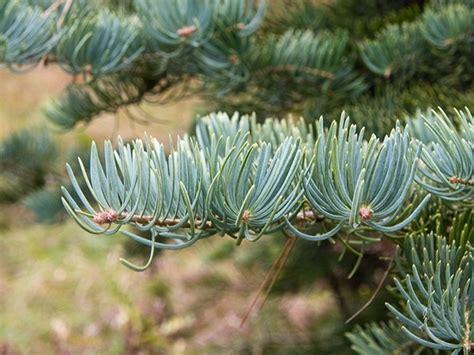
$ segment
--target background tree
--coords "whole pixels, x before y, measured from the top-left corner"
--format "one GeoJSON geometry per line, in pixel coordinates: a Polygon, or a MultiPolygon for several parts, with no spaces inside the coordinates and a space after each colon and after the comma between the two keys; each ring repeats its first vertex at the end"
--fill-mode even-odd
{"type": "MultiPolygon", "coordinates": [[[[163,103],[199,93],[208,103],[209,110],[256,112],[256,116],[212,114],[196,122],[195,135],[176,140],[176,148],[167,153],[159,142],[149,139],[128,144],[121,141],[116,149],[106,142],[102,159],[94,143],[88,165],[80,159],[78,167],[67,167],[72,186],[63,189],[63,202],[70,215],[86,230],[95,234],[121,234],[151,247],[150,264],[156,249],[180,249],[215,235],[230,235],[238,244],[281,232],[288,237],[280,263],[294,247],[295,237],[315,242],[336,241],[336,247],[320,246],[324,253],[353,253],[338,266],[350,277],[372,277],[364,272],[367,254],[380,266],[379,256],[394,260],[392,244],[399,244],[396,263],[400,270],[394,297],[387,307],[396,320],[357,328],[348,335],[354,350],[362,353],[413,352],[420,348],[468,353],[472,346],[472,229],[474,123],[469,110],[456,111],[451,107],[472,107],[473,4],[469,1],[367,1],[361,14],[361,3],[349,0],[324,3],[309,1],[276,1],[263,21],[267,6],[264,1],[187,1],[179,2],[141,0],[130,2],[107,2],[107,6],[90,1],[9,1],[0,6],[0,63],[17,72],[39,65],[57,64],[75,78],[63,95],[46,106],[46,115],[64,130],[90,121],[100,113],[126,111],[135,120],[145,118],[138,104],[144,100],[163,103]],[[289,113],[304,114],[307,120],[264,120],[268,115],[282,117],[289,113]],[[357,126],[351,126],[345,115],[335,124],[343,107],[357,126]],[[427,110],[431,105],[442,105],[447,113],[427,110]],[[327,119],[314,121],[314,117],[323,113],[327,119]]],[[[347,318],[361,306],[347,297],[351,281],[342,281],[330,256],[315,264],[314,251],[293,262],[303,263],[310,270],[325,270],[318,277],[326,278],[337,296],[341,311],[347,318]]],[[[22,144],[5,142],[5,160],[10,159],[22,144]]],[[[374,304],[371,320],[387,319],[374,304]]],[[[48,205],[43,194],[31,199],[31,204],[48,205]]],[[[52,168],[31,167],[44,175],[52,168]]],[[[303,277],[292,286],[297,290],[306,281],[303,277]]],[[[300,244],[302,248],[318,248],[318,244],[300,244]]],[[[32,179],[43,187],[44,177],[32,179]]],[[[287,273],[295,269],[290,257],[287,273]]],[[[143,269],[124,260],[129,267],[143,269]]],[[[336,333],[348,329],[341,325],[336,333]]]]}

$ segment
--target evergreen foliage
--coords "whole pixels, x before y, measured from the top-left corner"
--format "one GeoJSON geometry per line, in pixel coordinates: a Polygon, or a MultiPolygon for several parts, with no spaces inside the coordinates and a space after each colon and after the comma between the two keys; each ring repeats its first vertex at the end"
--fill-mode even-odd
{"type": "Polygon", "coordinates": [[[347,335],[353,344],[353,349],[360,354],[376,354],[392,353],[409,354],[423,348],[468,354],[472,350],[473,324],[472,304],[474,303],[471,281],[474,274],[472,247],[471,243],[460,235],[464,228],[454,228],[457,238],[451,242],[445,237],[432,234],[406,237],[404,251],[399,251],[397,263],[402,280],[395,279],[396,288],[403,305],[402,311],[390,304],[386,304],[389,310],[403,326],[399,327],[395,320],[385,324],[371,324],[365,328],[359,327],[347,335]]]}
{"type": "Polygon", "coordinates": [[[85,230],[95,235],[120,233],[152,250],[145,268],[121,260],[128,266],[140,272],[150,265],[156,249],[180,250],[212,236],[232,237],[237,245],[279,235],[319,242],[313,248],[323,247],[327,239],[358,258],[349,277],[353,276],[371,246],[378,245],[386,238],[398,245],[394,294],[398,301],[386,303],[391,320],[356,326],[347,336],[354,351],[362,354],[411,353],[444,351],[467,354],[473,350],[474,326],[473,250],[474,236],[474,120],[469,110],[473,105],[474,3],[470,0],[440,1],[363,1],[364,14],[359,1],[340,0],[329,3],[308,0],[275,2],[270,8],[271,19],[264,21],[268,3],[264,0],[96,1],[13,0],[0,3],[0,66],[16,71],[27,70],[39,64],[56,64],[75,78],[62,95],[45,106],[46,115],[59,126],[68,130],[105,112],[113,113],[147,99],[159,103],[180,99],[190,93],[202,95],[216,111],[197,121],[194,134],[178,138],[170,152],[152,136],[126,143],[120,139],[116,148],[107,140],[102,151],[94,142],[89,153],[73,152],[79,163],[66,166],[70,183],[57,171],[58,149],[46,133],[21,132],[0,144],[0,200],[23,200],[48,220],[58,215],[59,195],[68,214],[85,230]],[[315,114],[334,119],[344,105],[347,111],[338,120],[314,120],[315,114]],[[289,113],[305,114],[306,119],[272,119],[289,113]],[[64,185],[59,193],[48,181],[64,185]],[[430,110],[439,104],[447,109],[430,110]]]}
{"type": "Polygon", "coordinates": [[[426,347],[441,350],[449,350],[455,353],[464,352],[469,353],[474,332],[471,326],[474,322],[472,308],[474,301],[474,294],[470,285],[474,272],[472,248],[469,242],[463,245],[448,244],[446,238],[438,237],[431,234],[406,239],[405,253],[404,257],[406,266],[401,269],[404,280],[395,279],[396,288],[401,295],[405,306],[403,313],[392,305],[386,304],[389,309],[403,325],[402,330],[409,338],[426,347]]]}
{"type": "MultiPolygon", "coordinates": [[[[0,206],[20,201],[31,210],[37,219],[43,222],[56,222],[65,218],[64,208],[60,202],[61,194],[58,185],[65,184],[69,186],[67,179],[63,172],[63,161],[78,157],[89,158],[84,146],[71,146],[62,154],[59,144],[52,135],[43,129],[33,127],[18,131],[4,139],[0,144],[0,206]]],[[[81,180],[82,187],[85,183],[81,180]]]]}
{"type": "Polygon", "coordinates": [[[58,155],[58,149],[51,137],[48,133],[43,130],[22,130],[8,137],[0,143],[0,202],[15,201],[22,197],[23,194],[28,193],[40,186],[45,184],[47,176],[54,166],[54,162],[58,155]]]}
{"type": "Polygon", "coordinates": [[[395,322],[391,321],[386,324],[384,323],[379,324],[375,323],[371,323],[365,327],[356,326],[354,331],[347,335],[350,340],[353,344],[352,349],[359,354],[366,354],[364,355],[375,354],[379,355],[386,354],[409,354],[420,350],[421,346],[410,340],[395,322]]]}
{"type": "MultiPolygon", "coordinates": [[[[384,92],[386,82],[403,84],[413,77],[425,83],[442,83],[461,93],[470,89],[472,75],[473,11],[470,1],[430,2],[421,12],[417,6],[407,12],[406,21],[393,15],[406,8],[403,2],[366,2],[365,10],[388,17],[385,26],[367,24],[367,13],[361,14],[356,3],[348,0],[329,5],[307,0],[291,5],[282,0],[273,5],[270,22],[261,28],[267,5],[263,0],[256,4],[250,0],[226,1],[184,1],[177,4],[167,1],[107,2],[108,8],[93,1],[78,1],[69,6],[67,2],[30,1],[28,7],[20,0],[5,2],[0,12],[1,56],[0,64],[16,70],[26,69],[40,62],[59,64],[66,72],[83,77],[83,84],[73,83],[62,97],[47,107],[46,114],[63,128],[70,128],[81,122],[87,122],[102,112],[115,112],[124,106],[137,104],[145,98],[160,101],[174,92],[173,99],[181,99],[184,86],[212,100],[218,110],[247,112],[256,111],[261,116],[269,115],[276,116],[291,112],[313,116],[315,106],[319,114],[339,110],[341,104],[362,95],[377,99],[378,93],[384,92]],[[311,27],[304,18],[318,19],[311,27]],[[362,29],[353,31],[354,23],[362,29]]],[[[414,106],[424,110],[429,106],[420,99],[414,106]]],[[[434,91],[430,104],[436,104],[439,97],[434,91]]],[[[393,125],[388,123],[383,134],[388,133],[393,125]]],[[[415,113],[413,107],[408,107],[409,114],[415,113]]]]}
{"type": "MultiPolygon", "coordinates": [[[[255,117],[219,114],[205,118],[196,125],[197,139],[187,136],[178,140],[176,148],[167,159],[162,145],[150,137],[146,141],[136,140],[133,145],[121,143],[115,152],[110,142],[105,143],[104,169],[94,143],[91,150],[90,175],[82,168],[82,173],[100,209],[96,210],[84,197],[80,199],[88,211],[82,212],[66,190],[63,202],[70,213],[84,228],[95,233],[116,233],[122,226],[130,223],[137,228],[162,233],[168,238],[177,237],[178,245],[187,246],[179,241],[187,238],[193,242],[200,238],[219,233],[224,233],[235,237],[239,242],[244,238],[252,241],[267,233],[287,227],[297,236],[318,240],[330,238],[342,229],[354,232],[367,227],[385,233],[397,232],[409,224],[429,200],[429,193],[419,205],[406,210],[404,202],[412,191],[415,174],[421,187],[442,198],[452,195],[459,196],[456,201],[471,204],[474,189],[470,181],[464,178],[464,168],[472,168],[473,131],[472,116],[467,111],[458,115],[463,126],[462,136],[451,126],[447,126],[447,119],[435,113],[423,122],[425,130],[438,125],[446,125],[442,131],[433,129],[434,134],[450,135],[449,155],[443,152],[436,142],[425,145],[416,140],[410,138],[408,129],[397,128],[381,142],[373,134],[368,142],[343,115],[339,126],[334,122],[326,133],[322,118],[316,125],[316,129],[301,122],[294,125],[290,120],[274,125],[270,119],[264,124],[258,124],[255,117]],[[312,213],[310,220],[320,215],[335,225],[334,229],[326,233],[310,236],[297,230],[290,221],[304,211],[306,202],[312,213]],[[436,182],[444,182],[448,185],[441,190],[425,182],[422,176],[434,177],[430,170],[435,170],[438,175],[436,182]],[[435,165],[431,152],[442,156],[435,158],[438,164],[445,165],[440,158],[452,157],[453,169],[441,169],[435,165]],[[101,227],[108,224],[118,226],[111,229],[101,227]],[[183,235],[175,233],[184,226],[183,235]],[[96,225],[88,217],[100,220],[96,225]],[[396,220],[399,215],[404,215],[403,220],[396,220]],[[460,142],[453,147],[453,139],[460,142]],[[310,134],[315,131],[314,141],[310,134]],[[106,213],[115,214],[107,218],[106,213]]],[[[77,193],[80,197],[84,192],[74,183],[75,176],[72,170],[67,168],[77,193]]]]}

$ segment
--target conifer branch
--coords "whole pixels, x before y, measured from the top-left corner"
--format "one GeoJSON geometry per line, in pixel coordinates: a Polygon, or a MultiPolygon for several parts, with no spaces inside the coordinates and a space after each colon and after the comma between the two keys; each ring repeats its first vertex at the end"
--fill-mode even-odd
{"type": "MultiPolygon", "coordinates": [[[[329,239],[341,231],[358,234],[368,229],[384,233],[397,233],[407,227],[418,215],[429,201],[430,195],[426,195],[417,205],[406,205],[415,179],[432,193],[439,194],[438,188],[430,188],[418,174],[420,153],[430,148],[410,138],[409,131],[399,125],[382,142],[373,136],[366,142],[343,114],[339,125],[333,123],[327,131],[321,118],[315,128],[291,121],[256,123],[256,117],[216,114],[202,119],[196,127],[196,138],[187,136],[178,140],[176,149],[167,157],[161,144],[154,139],[138,140],[131,145],[120,143],[115,152],[110,143],[105,144],[105,168],[101,163],[96,146],[92,145],[90,173],[86,171],[82,162],[82,175],[95,202],[89,202],[78,185],[73,170],[67,167],[78,201],[87,209],[84,213],[70,193],[65,189],[63,202],[67,210],[81,226],[92,233],[114,234],[127,224],[140,230],[157,232],[157,237],[195,240],[217,234],[226,234],[235,238],[238,244],[243,240],[256,241],[264,235],[285,230],[295,236],[311,240],[329,239]],[[320,216],[333,226],[329,232],[321,232],[320,216]],[[112,224],[107,229],[103,224],[112,224]]],[[[456,131],[450,127],[448,134],[457,135],[456,131]]],[[[467,204],[470,195],[463,195],[467,204]]],[[[464,131],[467,138],[472,135],[468,131],[464,131]]]]}

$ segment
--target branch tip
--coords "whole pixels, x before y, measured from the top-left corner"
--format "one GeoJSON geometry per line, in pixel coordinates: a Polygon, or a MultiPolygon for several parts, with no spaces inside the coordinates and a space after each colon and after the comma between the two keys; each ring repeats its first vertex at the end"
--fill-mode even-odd
{"type": "Polygon", "coordinates": [[[371,208],[364,206],[359,209],[359,214],[362,220],[368,221],[372,219],[373,217],[373,211],[371,208]]]}

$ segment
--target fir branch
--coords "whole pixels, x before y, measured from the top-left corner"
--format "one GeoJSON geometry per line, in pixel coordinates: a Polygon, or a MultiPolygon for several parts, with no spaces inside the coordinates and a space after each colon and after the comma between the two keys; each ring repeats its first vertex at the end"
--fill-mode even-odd
{"type": "Polygon", "coordinates": [[[417,181],[427,190],[433,193],[448,201],[462,201],[468,204],[473,202],[474,192],[474,188],[472,182],[474,174],[474,120],[469,110],[466,107],[465,111],[457,111],[457,118],[461,128],[458,132],[451,119],[442,110],[438,113],[434,112],[431,116],[422,117],[425,130],[429,132],[432,139],[430,143],[424,146],[422,156],[423,164],[420,166],[421,176],[417,177],[417,181]]]}
{"type": "Polygon", "coordinates": [[[261,125],[247,117],[234,115],[232,119],[221,113],[203,119],[196,127],[197,139],[187,136],[179,140],[176,147],[167,158],[163,146],[154,139],[138,140],[131,145],[120,144],[115,152],[110,143],[105,143],[105,169],[100,160],[96,146],[92,146],[90,174],[82,167],[82,174],[94,199],[94,205],[87,200],[77,183],[72,169],[67,167],[75,192],[88,212],[82,213],[78,204],[65,189],[63,202],[67,210],[83,228],[94,234],[114,234],[129,224],[140,230],[157,232],[157,237],[194,241],[217,234],[226,234],[236,239],[238,245],[243,240],[256,241],[266,234],[282,231],[310,240],[322,240],[331,238],[341,231],[352,233],[364,243],[377,241],[363,236],[367,229],[389,234],[401,231],[419,215],[429,199],[429,194],[414,204],[404,205],[412,189],[421,147],[420,143],[411,140],[407,131],[398,126],[382,142],[373,137],[368,141],[363,141],[363,133],[357,135],[355,126],[350,126],[348,119],[343,116],[339,125],[333,123],[328,131],[324,130],[323,120],[319,121],[315,129],[286,121],[275,125],[270,120],[261,125]],[[321,216],[333,226],[329,232],[321,232],[321,216]],[[286,137],[288,134],[307,138],[303,140],[286,137]],[[110,220],[105,211],[114,211],[110,220]],[[307,132],[315,132],[314,138],[307,132]]]}
{"type": "Polygon", "coordinates": [[[434,349],[451,351],[457,353],[464,350],[467,354],[471,345],[471,332],[473,319],[469,316],[474,302],[474,295],[471,291],[471,283],[474,272],[474,260],[470,243],[464,248],[454,244],[448,244],[447,239],[439,236],[437,237],[432,234],[407,238],[403,253],[398,258],[406,263],[399,263],[402,275],[402,280],[395,279],[396,286],[402,300],[404,308],[400,310],[390,304],[386,304],[388,308],[403,325],[402,329],[408,337],[426,347],[434,349]]]}

